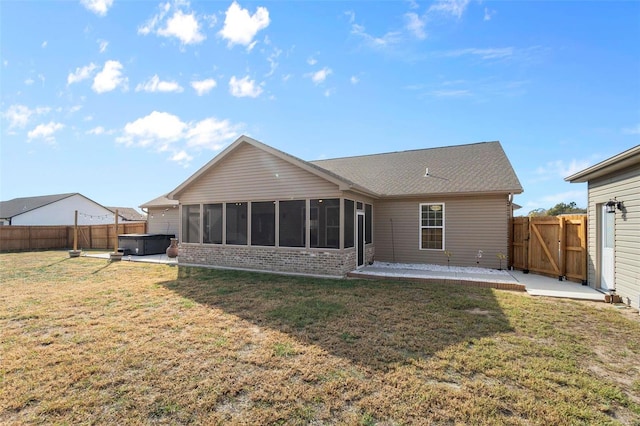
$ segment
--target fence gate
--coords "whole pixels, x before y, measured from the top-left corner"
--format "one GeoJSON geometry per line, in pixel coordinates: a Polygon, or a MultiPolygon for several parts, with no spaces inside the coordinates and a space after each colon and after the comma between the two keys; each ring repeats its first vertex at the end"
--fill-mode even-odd
{"type": "Polygon", "coordinates": [[[585,215],[570,215],[572,216],[518,217],[512,219],[511,264],[514,268],[537,273],[586,283],[587,277],[587,219],[585,215]]]}

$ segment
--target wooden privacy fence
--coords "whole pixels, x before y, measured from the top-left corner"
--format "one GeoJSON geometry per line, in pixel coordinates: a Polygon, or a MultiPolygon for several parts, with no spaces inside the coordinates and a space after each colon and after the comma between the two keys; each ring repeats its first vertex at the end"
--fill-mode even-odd
{"type": "MultiPolygon", "coordinates": [[[[0,226],[0,252],[59,249],[73,248],[74,226],[0,226]]],[[[113,249],[115,225],[102,225],[78,226],[78,249],[113,249]]],[[[118,223],[118,235],[123,234],[146,233],[146,222],[118,223]]]]}
{"type": "Polygon", "coordinates": [[[518,217],[512,219],[510,254],[510,264],[513,268],[585,283],[587,279],[587,215],[571,215],[569,216],[518,217]]]}

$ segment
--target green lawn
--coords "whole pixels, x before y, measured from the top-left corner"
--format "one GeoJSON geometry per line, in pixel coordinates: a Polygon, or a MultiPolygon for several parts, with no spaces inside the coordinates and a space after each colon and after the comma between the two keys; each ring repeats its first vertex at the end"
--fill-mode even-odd
{"type": "Polygon", "coordinates": [[[498,290],[392,281],[327,280],[125,262],[111,262],[83,257],[69,260],[66,252],[0,254],[0,424],[352,424],[356,425],[463,424],[555,425],[560,424],[640,424],[640,315],[606,304],[530,297],[525,294],[498,290]]]}

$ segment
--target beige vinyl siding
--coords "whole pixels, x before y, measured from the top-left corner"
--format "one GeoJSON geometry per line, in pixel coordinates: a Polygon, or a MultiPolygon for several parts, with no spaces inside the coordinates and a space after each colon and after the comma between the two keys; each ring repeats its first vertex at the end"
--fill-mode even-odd
{"type": "Polygon", "coordinates": [[[426,263],[447,265],[447,258],[443,250],[420,250],[419,245],[420,220],[419,207],[421,203],[445,203],[445,212],[444,249],[453,253],[450,260],[452,266],[475,266],[478,250],[483,250],[483,256],[480,260],[479,267],[497,268],[499,264],[498,253],[508,254],[509,208],[507,194],[487,196],[418,198],[401,200],[378,200],[374,206],[374,240],[376,248],[376,260],[403,263],[426,263]]]}
{"type": "Polygon", "coordinates": [[[173,234],[177,237],[180,223],[179,218],[179,209],[177,205],[175,208],[169,207],[169,209],[163,208],[149,208],[148,211],[149,212],[147,222],[147,232],[153,234],[173,234]]]}
{"type": "Polygon", "coordinates": [[[271,154],[247,144],[243,144],[233,151],[218,164],[190,185],[180,196],[180,204],[219,202],[247,201],[256,200],[280,200],[314,198],[337,198],[342,195],[337,185],[326,180],[271,154]]]}
{"type": "Polygon", "coordinates": [[[625,304],[628,300],[632,306],[639,308],[640,286],[640,164],[589,182],[588,188],[589,196],[589,228],[588,232],[589,258],[588,264],[589,272],[589,284],[594,287],[599,287],[600,283],[599,271],[600,229],[597,212],[601,205],[614,197],[619,201],[623,201],[626,211],[626,219],[621,211],[616,210],[615,217],[615,280],[616,292],[623,297],[625,304]]]}

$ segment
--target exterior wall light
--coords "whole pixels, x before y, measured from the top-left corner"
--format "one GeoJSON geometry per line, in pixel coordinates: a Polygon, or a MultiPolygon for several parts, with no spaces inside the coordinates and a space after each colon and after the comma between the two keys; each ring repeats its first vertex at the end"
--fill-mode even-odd
{"type": "Polygon", "coordinates": [[[616,208],[621,211],[623,211],[624,207],[623,203],[622,201],[618,201],[614,198],[613,200],[609,200],[605,205],[606,205],[607,213],[615,213],[616,209],[616,208]]]}

